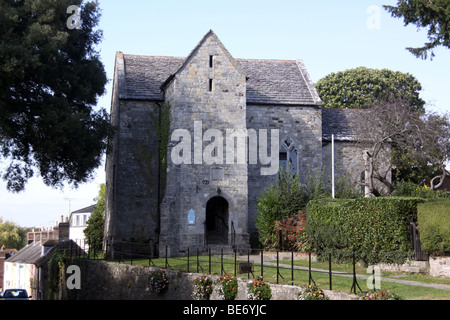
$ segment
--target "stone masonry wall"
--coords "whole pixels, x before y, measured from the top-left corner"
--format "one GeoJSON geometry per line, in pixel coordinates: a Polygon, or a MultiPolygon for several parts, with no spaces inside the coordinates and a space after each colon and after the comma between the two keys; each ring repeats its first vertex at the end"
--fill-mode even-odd
{"type": "Polygon", "coordinates": [[[116,240],[123,240],[150,241],[154,243],[158,240],[155,231],[157,227],[158,163],[158,148],[155,130],[153,124],[152,113],[157,119],[157,110],[153,104],[145,101],[129,101],[121,100],[116,103],[116,108],[120,108],[120,116],[112,120],[117,130],[115,136],[116,142],[107,158],[106,171],[107,178],[106,187],[107,196],[105,230],[107,235],[112,237],[116,240]]]}
{"type": "MultiPolygon", "coordinates": [[[[165,97],[171,106],[171,135],[177,130],[188,130],[190,151],[186,148],[176,154],[187,158],[183,163],[174,163],[172,152],[185,138],[174,137],[175,141],[169,142],[168,155],[167,184],[165,196],[162,206],[161,235],[161,245],[168,245],[171,256],[190,247],[202,247],[206,244],[205,233],[206,209],[208,201],[215,197],[221,197],[228,202],[228,221],[225,222],[231,235],[232,230],[236,232],[236,241],[243,244],[248,243],[247,216],[247,166],[236,161],[229,165],[226,160],[226,138],[227,130],[241,130],[246,128],[245,118],[246,98],[246,78],[232,58],[214,35],[209,35],[195,50],[165,90],[165,97]],[[206,151],[212,142],[217,142],[215,154],[217,160],[209,164],[203,154],[212,154],[212,150],[206,151]],[[203,138],[204,133],[211,128],[218,135],[203,138]],[[195,212],[195,220],[188,225],[188,212],[195,212]]],[[[229,237],[227,245],[231,243],[231,236],[229,237]]]]}
{"type": "MultiPolygon", "coordinates": [[[[322,125],[321,110],[313,106],[281,106],[247,105],[247,128],[256,130],[265,129],[279,129],[280,144],[284,138],[289,137],[297,150],[297,166],[299,170],[299,177],[301,181],[305,181],[310,169],[314,172],[322,167],[322,125]]],[[[276,181],[278,174],[273,176],[261,176],[261,165],[249,165],[249,228],[252,233],[256,233],[255,220],[257,214],[256,207],[257,198],[261,193],[276,181]]]]}
{"type": "MultiPolygon", "coordinates": [[[[147,289],[147,282],[150,272],[158,269],[151,267],[144,267],[99,261],[79,260],[75,263],[80,267],[81,273],[81,290],[69,290],[67,299],[76,300],[192,300],[193,280],[201,275],[194,273],[184,273],[176,271],[165,271],[169,281],[169,289],[165,294],[159,295],[147,289]]],[[[301,287],[294,286],[270,284],[272,292],[272,300],[297,300],[297,295],[301,287]]],[[[325,294],[332,300],[353,300],[358,298],[354,295],[326,290],[324,290],[325,294]]],[[[243,279],[238,277],[238,296],[237,300],[247,300],[247,289],[248,279],[243,279]]],[[[220,299],[215,289],[210,299],[215,301],[220,299]]],[[[217,280],[217,276],[212,276],[213,280],[217,280]]]]}

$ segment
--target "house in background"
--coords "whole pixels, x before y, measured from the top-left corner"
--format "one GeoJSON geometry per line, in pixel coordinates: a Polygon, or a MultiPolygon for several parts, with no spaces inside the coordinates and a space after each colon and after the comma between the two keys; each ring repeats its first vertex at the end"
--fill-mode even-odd
{"type": "Polygon", "coordinates": [[[39,300],[44,299],[47,276],[47,263],[55,253],[62,250],[67,251],[73,254],[84,254],[74,241],[69,240],[69,230],[70,226],[68,220],[64,223],[62,218],[60,223],[55,227],[44,232],[42,230],[29,233],[28,238],[34,237],[35,240],[6,260],[4,266],[4,272],[3,289],[25,289],[31,295],[34,300],[39,300]]]}
{"type": "Polygon", "coordinates": [[[3,278],[4,272],[4,266],[5,260],[9,258],[14,255],[18,251],[15,249],[7,249],[3,244],[2,247],[0,249],[0,292],[4,291],[3,290],[4,276],[3,278]]]}
{"type": "Polygon", "coordinates": [[[69,235],[70,239],[77,243],[82,249],[86,245],[87,247],[87,241],[84,234],[84,230],[86,229],[88,221],[94,210],[96,205],[91,205],[91,206],[75,211],[70,214],[69,220],[70,226],[69,235]]]}

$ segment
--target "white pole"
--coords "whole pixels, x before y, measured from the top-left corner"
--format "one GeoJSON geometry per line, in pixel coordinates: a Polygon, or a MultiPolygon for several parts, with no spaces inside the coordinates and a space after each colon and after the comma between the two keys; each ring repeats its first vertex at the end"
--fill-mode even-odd
{"type": "Polygon", "coordinates": [[[335,150],[334,135],[332,135],[332,198],[335,199],[335,150]]]}

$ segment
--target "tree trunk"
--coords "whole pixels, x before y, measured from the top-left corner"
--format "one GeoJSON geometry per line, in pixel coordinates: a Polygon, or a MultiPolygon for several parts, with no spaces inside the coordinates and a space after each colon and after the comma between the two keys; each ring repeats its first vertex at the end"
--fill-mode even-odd
{"type": "Polygon", "coordinates": [[[432,179],[430,183],[430,186],[432,190],[436,190],[438,188],[443,185],[444,181],[445,181],[446,175],[445,165],[442,162],[440,166],[440,167],[442,171],[442,175],[437,176],[432,179]],[[440,179],[439,183],[435,185],[435,180],[438,180],[436,179],[440,179]]]}

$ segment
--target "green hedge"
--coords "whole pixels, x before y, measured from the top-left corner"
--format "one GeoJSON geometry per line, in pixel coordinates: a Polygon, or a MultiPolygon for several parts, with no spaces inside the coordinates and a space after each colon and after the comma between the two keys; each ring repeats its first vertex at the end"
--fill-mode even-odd
{"type": "MultiPolygon", "coordinates": [[[[411,221],[417,222],[417,205],[424,201],[419,198],[408,198],[384,197],[382,198],[366,198],[350,200],[311,201],[307,207],[307,232],[313,248],[318,252],[332,252],[355,253],[356,259],[367,265],[383,262],[388,263],[404,263],[410,255],[412,250],[409,238],[409,226],[411,221]]],[[[351,257],[343,254],[340,258],[351,257]]]]}
{"type": "Polygon", "coordinates": [[[443,255],[450,255],[450,199],[443,199],[441,200],[430,200],[418,205],[418,224],[420,232],[420,236],[422,245],[422,249],[432,255],[440,256],[443,255]]]}

